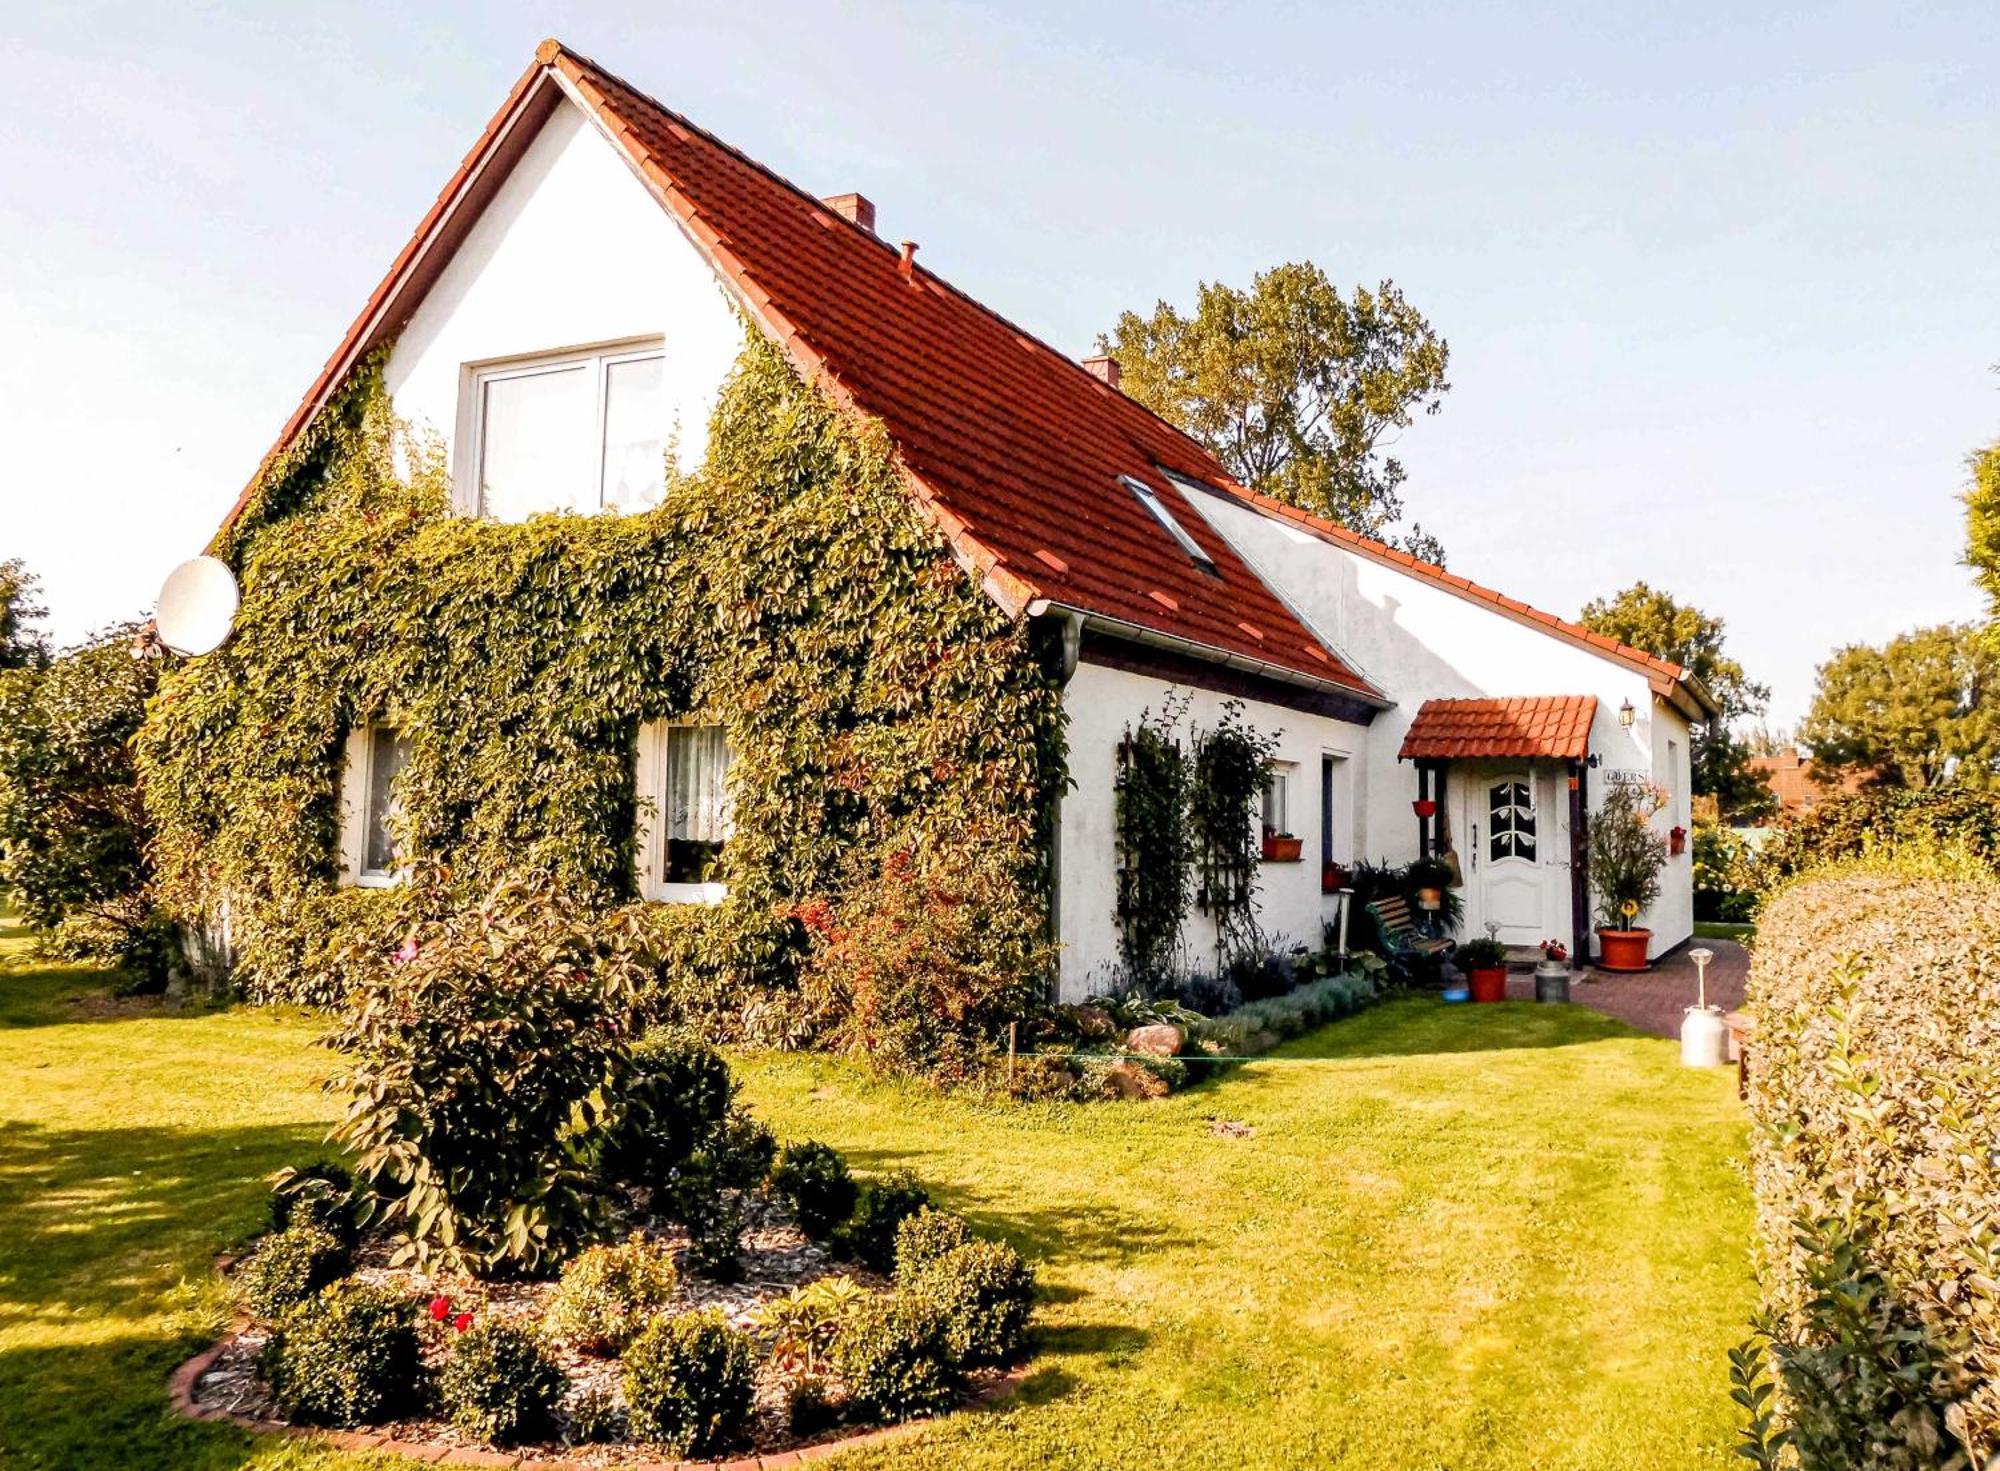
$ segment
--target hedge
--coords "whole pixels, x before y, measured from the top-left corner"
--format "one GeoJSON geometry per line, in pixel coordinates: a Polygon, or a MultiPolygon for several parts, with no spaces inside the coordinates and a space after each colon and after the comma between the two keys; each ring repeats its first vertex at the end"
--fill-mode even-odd
{"type": "Polygon", "coordinates": [[[1761,921],[1746,1001],[1756,1019],[1748,1076],[1764,1360],[1775,1387],[1767,1445],[1788,1434],[1792,1449],[1767,1462],[1820,1469],[1983,1466],[2000,1444],[2000,1069],[2000,883],[1856,871],[1801,881],[1772,898],[1761,921]]]}

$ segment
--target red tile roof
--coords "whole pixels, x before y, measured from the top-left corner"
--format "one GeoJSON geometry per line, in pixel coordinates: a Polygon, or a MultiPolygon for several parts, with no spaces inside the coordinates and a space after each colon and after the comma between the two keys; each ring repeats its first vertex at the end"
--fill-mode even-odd
{"type": "Polygon", "coordinates": [[[399,280],[430,253],[448,257],[458,207],[503,139],[531,134],[553,104],[538,83],[551,77],[597,121],[760,327],[839,402],[883,421],[914,494],[995,597],[1013,613],[1046,601],[1284,675],[1334,686],[1378,704],[1389,703],[1303,624],[1160,472],[1163,467],[1203,481],[1226,477],[1206,450],[1083,368],[959,292],[861,227],[587,60],[547,42],[363,313],[279,442],[288,444],[363,351],[394,333],[422,295],[399,280]],[[1118,477],[1147,483],[1214,563],[1214,574],[1199,568],[1118,477]]]}
{"type": "Polygon", "coordinates": [[[1436,699],[1425,701],[1404,738],[1399,759],[1471,759],[1487,757],[1536,757],[1582,761],[1588,754],[1590,732],[1598,701],[1593,695],[1436,699]]]}

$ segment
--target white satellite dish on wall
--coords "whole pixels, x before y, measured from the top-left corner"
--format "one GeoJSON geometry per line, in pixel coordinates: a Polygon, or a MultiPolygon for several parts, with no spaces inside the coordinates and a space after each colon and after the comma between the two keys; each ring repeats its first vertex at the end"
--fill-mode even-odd
{"type": "Polygon", "coordinates": [[[180,564],[167,576],[159,595],[154,622],[161,642],[176,653],[192,657],[212,652],[227,640],[240,600],[237,583],[229,568],[217,558],[202,556],[180,564]]]}

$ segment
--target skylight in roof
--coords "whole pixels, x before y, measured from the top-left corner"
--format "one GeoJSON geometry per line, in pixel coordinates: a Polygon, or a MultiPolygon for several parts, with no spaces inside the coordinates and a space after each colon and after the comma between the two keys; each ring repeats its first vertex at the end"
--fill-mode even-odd
{"type": "Polygon", "coordinates": [[[1120,476],[1120,480],[1150,513],[1167,531],[1186,554],[1203,570],[1213,573],[1217,570],[1211,556],[1194,539],[1150,486],[1130,476],[1120,476]]]}

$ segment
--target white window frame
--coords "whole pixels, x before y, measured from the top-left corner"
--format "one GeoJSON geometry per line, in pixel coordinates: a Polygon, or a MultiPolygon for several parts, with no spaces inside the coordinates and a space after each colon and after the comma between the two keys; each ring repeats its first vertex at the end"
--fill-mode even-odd
{"type": "Polygon", "coordinates": [[[1272,762],[1269,778],[1265,786],[1259,829],[1280,836],[1294,837],[1301,836],[1292,825],[1292,790],[1297,772],[1296,763],[1284,761],[1272,762]],[[1274,811],[1278,822],[1273,826],[1267,819],[1274,811]]]}
{"type": "Polygon", "coordinates": [[[368,805],[373,786],[374,734],[395,728],[384,721],[370,721],[357,725],[348,732],[344,745],[340,791],[341,819],[339,878],[344,887],[389,888],[404,882],[406,863],[389,870],[372,870],[365,868],[370,817],[368,805]]]}
{"type": "MultiPolygon", "coordinates": [[[[665,847],[660,828],[665,813],[668,733],[673,730],[711,728],[720,722],[680,720],[644,722],[639,728],[635,760],[635,782],[638,801],[635,831],[635,860],[638,889],[643,900],[713,906],[727,898],[728,886],[720,882],[670,883],[665,880],[665,847]]],[[[724,845],[734,836],[733,812],[725,778],[724,845]]]]}
{"type": "MultiPolygon", "coordinates": [[[[603,480],[609,368],[617,364],[652,359],[665,359],[664,338],[636,338],[590,347],[506,358],[465,365],[461,374],[459,446],[454,478],[454,500],[462,513],[485,517],[481,479],[484,445],[486,384],[496,381],[529,377],[586,366],[591,366],[594,403],[586,484],[594,487],[595,505],[545,507],[549,510],[571,510],[588,515],[606,509],[603,480]]],[[[667,439],[664,402],[661,406],[663,451],[667,439]]]]}
{"type": "Polygon", "coordinates": [[[1212,572],[1217,570],[1213,559],[1183,526],[1155,489],[1132,476],[1119,476],[1120,480],[1169,534],[1183,551],[1203,569],[1212,572]]]}

